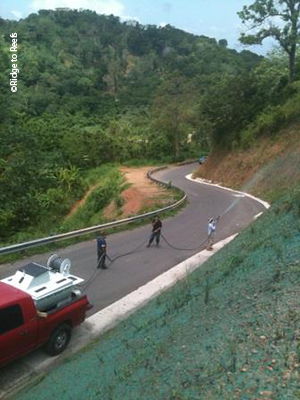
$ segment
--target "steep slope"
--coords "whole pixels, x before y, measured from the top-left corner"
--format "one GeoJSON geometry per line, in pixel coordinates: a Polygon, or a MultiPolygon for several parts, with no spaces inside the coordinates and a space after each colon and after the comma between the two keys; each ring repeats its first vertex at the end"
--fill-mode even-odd
{"type": "Polygon", "coordinates": [[[294,190],[279,201],[257,221],[189,277],[161,296],[84,351],[45,376],[42,380],[15,398],[24,400],[51,399],[59,395],[63,400],[80,397],[115,399],[207,399],[225,400],[240,399],[295,399],[299,394],[299,337],[300,304],[299,300],[300,230],[300,203],[299,190],[294,190]]]}
{"type": "Polygon", "coordinates": [[[230,187],[243,190],[271,201],[275,199],[300,182],[300,128],[299,124],[294,124],[277,133],[276,136],[261,138],[251,147],[246,150],[239,149],[231,151],[213,153],[208,159],[206,163],[200,166],[198,171],[195,176],[216,182],[220,182],[224,185],[230,187]]]}

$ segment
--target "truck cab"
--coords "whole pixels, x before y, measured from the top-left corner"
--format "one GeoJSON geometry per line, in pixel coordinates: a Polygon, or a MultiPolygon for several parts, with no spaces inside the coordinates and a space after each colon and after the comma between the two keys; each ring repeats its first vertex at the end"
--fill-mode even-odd
{"type": "Polygon", "coordinates": [[[1,295],[0,300],[0,365],[4,364],[29,352],[36,347],[38,331],[37,326],[37,312],[30,296],[24,292],[15,288],[9,286],[4,283],[0,282],[0,291],[1,295]]]}
{"type": "Polygon", "coordinates": [[[71,264],[69,260],[62,260],[54,254],[48,261],[47,267],[34,263],[30,263],[16,271],[15,275],[4,279],[0,283],[0,367],[15,359],[20,357],[45,344],[46,351],[51,355],[56,355],[62,352],[68,345],[71,335],[71,330],[84,321],[86,312],[91,306],[86,295],[82,294],[76,284],[84,280],[70,274],[70,268],[71,264]]]}

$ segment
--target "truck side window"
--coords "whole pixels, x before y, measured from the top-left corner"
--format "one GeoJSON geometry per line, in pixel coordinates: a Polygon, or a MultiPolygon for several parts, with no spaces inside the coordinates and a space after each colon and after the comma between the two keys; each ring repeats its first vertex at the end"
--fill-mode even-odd
{"type": "Polygon", "coordinates": [[[20,326],[24,323],[21,307],[18,305],[14,305],[0,310],[0,335],[3,334],[20,326]]]}

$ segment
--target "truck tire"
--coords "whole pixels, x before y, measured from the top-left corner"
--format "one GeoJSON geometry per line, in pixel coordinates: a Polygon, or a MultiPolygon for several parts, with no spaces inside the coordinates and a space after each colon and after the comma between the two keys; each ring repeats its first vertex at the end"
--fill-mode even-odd
{"type": "Polygon", "coordinates": [[[62,324],[55,329],[51,335],[51,336],[45,347],[46,352],[51,356],[55,356],[63,352],[67,346],[70,340],[71,336],[71,327],[67,324],[62,324]]]}

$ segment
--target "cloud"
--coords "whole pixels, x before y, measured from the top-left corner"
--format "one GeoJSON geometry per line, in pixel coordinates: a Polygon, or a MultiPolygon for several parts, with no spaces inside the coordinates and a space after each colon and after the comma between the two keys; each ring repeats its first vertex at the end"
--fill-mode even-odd
{"type": "MultiPolygon", "coordinates": [[[[125,8],[120,0],[33,0],[30,7],[33,12],[36,12],[41,9],[54,9],[59,8],[82,9],[87,9],[95,11],[99,14],[104,14],[108,15],[112,14],[124,18],[125,16],[124,14],[125,8]]],[[[126,19],[130,18],[127,15],[126,19]]]]}
{"type": "Polygon", "coordinates": [[[162,28],[166,26],[167,24],[168,26],[168,22],[161,22],[158,26],[162,28]]]}
{"type": "Polygon", "coordinates": [[[12,12],[11,10],[11,14],[16,18],[14,19],[18,20],[22,18],[22,14],[21,12],[17,10],[13,10],[12,12]]]}

